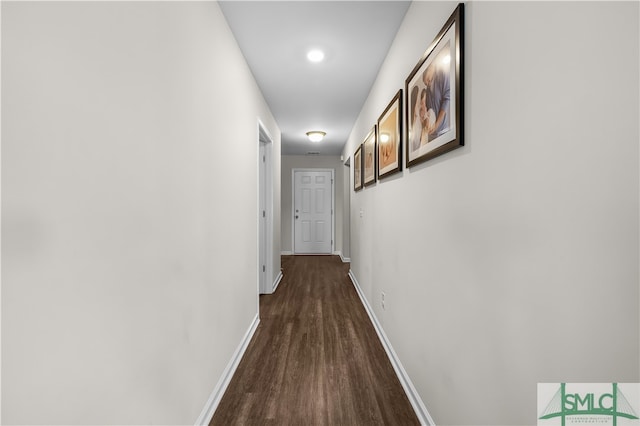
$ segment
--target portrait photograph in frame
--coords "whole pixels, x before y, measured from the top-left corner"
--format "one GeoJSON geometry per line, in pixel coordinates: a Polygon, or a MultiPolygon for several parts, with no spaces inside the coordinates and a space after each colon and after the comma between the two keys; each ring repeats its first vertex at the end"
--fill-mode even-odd
{"type": "Polygon", "coordinates": [[[464,99],[463,92],[464,50],[464,5],[460,3],[409,75],[405,82],[407,136],[405,142],[405,158],[407,167],[426,161],[464,145],[463,126],[464,99]]]}
{"type": "Polygon", "coordinates": [[[363,167],[363,182],[364,186],[368,186],[376,182],[376,127],[375,124],[366,137],[362,145],[363,167]]]}
{"type": "Polygon", "coordinates": [[[378,178],[382,179],[402,170],[401,156],[402,150],[402,90],[399,90],[379,118],[377,124],[377,162],[378,178]]]}
{"type": "Polygon", "coordinates": [[[356,150],[353,156],[353,165],[352,163],[354,174],[354,191],[361,190],[363,188],[362,181],[363,176],[362,169],[362,144],[356,150]]]}

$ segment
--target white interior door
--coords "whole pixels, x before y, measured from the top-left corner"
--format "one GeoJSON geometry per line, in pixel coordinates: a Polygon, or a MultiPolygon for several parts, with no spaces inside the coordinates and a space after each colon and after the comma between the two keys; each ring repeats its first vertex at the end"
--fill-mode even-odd
{"type": "Polygon", "coordinates": [[[332,254],[333,217],[333,172],[329,170],[316,171],[312,170],[305,171],[294,171],[294,254],[332,254]]]}

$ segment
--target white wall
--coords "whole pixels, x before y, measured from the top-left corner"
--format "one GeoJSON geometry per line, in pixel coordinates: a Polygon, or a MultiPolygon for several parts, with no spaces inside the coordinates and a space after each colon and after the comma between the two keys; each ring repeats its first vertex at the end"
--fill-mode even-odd
{"type": "Polygon", "coordinates": [[[344,186],[343,183],[345,173],[343,163],[338,156],[305,156],[283,155],[281,158],[281,213],[281,247],[283,253],[293,253],[292,228],[293,198],[292,189],[292,169],[317,168],[334,169],[334,194],[335,198],[334,203],[335,208],[334,217],[335,224],[334,247],[334,251],[338,253],[342,253],[345,230],[348,236],[348,231],[343,225],[344,186]]]}
{"type": "MultiPolygon", "coordinates": [[[[538,382],[640,382],[639,351],[639,106],[639,3],[587,2],[467,2],[466,7],[466,146],[404,172],[398,177],[351,194],[351,268],[436,424],[536,424],[536,386],[538,382]],[[380,291],[386,291],[386,310],[381,310],[380,291]]],[[[450,2],[413,2],[348,141],[343,155],[351,155],[456,6],[450,2]]]]}
{"type": "Polygon", "coordinates": [[[280,155],[280,134],[216,2],[2,2],[2,422],[6,424],[193,424],[258,310],[257,212],[258,118],[274,137],[274,159],[280,155]]]}

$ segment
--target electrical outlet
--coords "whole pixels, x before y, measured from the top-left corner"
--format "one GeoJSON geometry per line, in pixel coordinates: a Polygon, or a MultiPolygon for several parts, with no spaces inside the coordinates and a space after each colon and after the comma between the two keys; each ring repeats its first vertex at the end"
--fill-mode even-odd
{"type": "Polygon", "coordinates": [[[381,305],[384,311],[386,309],[385,302],[385,292],[381,292],[381,305]]]}

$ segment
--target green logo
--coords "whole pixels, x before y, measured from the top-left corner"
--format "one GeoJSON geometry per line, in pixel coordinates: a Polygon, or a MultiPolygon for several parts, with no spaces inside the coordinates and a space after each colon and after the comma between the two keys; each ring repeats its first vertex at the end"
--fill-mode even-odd
{"type": "Polygon", "coordinates": [[[587,416],[607,416],[611,418],[614,426],[617,426],[617,422],[618,418],[624,418],[634,420],[640,419],[625,396],[620,390],[617,383],[611,383],[611,391],[589,391],[588,385],[581,386],[580,391],[567,392],[566,383],[560,383],[559,388],[540,416],[538,420],[545,420],[559,417],[561,421],[561,425],[565,426],[566,419],[575,416],[583,416],[583,423],[593,423],[593,419],[587,419],[587,416]]]}

